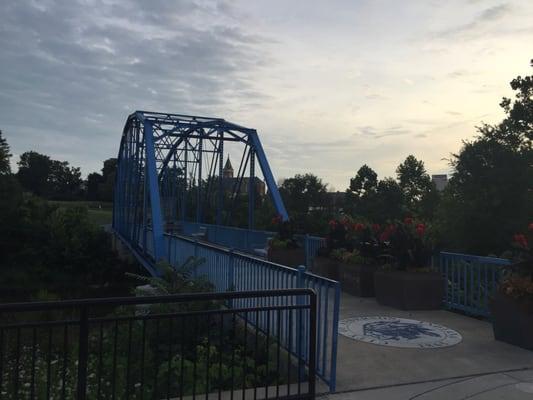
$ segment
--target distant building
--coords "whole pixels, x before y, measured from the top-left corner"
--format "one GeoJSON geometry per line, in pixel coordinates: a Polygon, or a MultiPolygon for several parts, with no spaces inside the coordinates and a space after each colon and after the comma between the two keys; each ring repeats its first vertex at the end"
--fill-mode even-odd
{"type": "MultiPolygon", "coordinates": [[[[234,171],[228,155],[228,157],[222,172],[223,179],[222,183],[225,191],[231,193],[234,189],[239,183],[239,179],[236,177],[234,177],[234,171]]],[[[255,187],[256,193],[260,196],[264,196],[266,191],[265,183],[260,179],[258,177],[254,177],[255,187]]],[[[250,177],[243,177],[241,181],[240,188],[238,188],[238,194],[243,195],[247,194],[249,186],[250,181],[250,177]]]]}
{"type": "Polygon", "coordinates": [[[446,174],[435,174],[437,175],[432,175],[432,180],[435,184],[436,187],[438,191],[442,191],[446,187],[448,183],[448,179],[446,174]]]}

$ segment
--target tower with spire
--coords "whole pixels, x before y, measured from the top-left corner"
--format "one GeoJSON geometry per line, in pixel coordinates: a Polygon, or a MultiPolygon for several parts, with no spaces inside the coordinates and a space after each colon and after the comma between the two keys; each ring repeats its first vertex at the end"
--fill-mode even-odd
{"type": "Polygon", "coordinates": [[[233,178],[234,176],[234,171],[228,155],[228,156],[227,160],[223,169],[223,178],[233,178]]]}

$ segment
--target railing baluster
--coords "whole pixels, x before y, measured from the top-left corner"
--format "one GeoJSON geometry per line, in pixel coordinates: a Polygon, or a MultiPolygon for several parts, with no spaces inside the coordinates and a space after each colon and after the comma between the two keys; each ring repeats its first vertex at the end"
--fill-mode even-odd
{"type": "Polygon", "coordinates": [[[88,337],[89,333],[88,318],[88,309],[83,305],[80,309],[79,332],[79,342],[78,365],[78,374],[77,397],[78,400],[86,400],[87,375],[88,349],[88,337]]]}

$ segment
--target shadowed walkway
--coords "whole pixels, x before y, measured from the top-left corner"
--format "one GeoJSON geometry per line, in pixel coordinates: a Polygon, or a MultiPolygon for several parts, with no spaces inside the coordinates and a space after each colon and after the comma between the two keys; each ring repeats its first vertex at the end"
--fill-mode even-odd
{"type": "MultiPolygon", "coordinates": [[[[483,321],[443,310],[433,311],[402,311],[379,305],[374,299],[357,298],[343,293],[341,302],[340,319],[359,316],[387,316],[408,318],[435,323],[458,331],[463,337],[462,342],[452,347],[425,349],[395,348],[360,342],[340,335],[338,345],[337,384],[337,394],[329,396],[336,399],[347,398],[363,399],[384,398],[409,398],[413,397],[422,399],[437,398],[456,399],[468,397],[480,391],[504,391],[509,399],[533,398],[533,387],[527,382],[533,382],[533,370],[525,370],[533,367],[533,352],[529,351],[494,340],[490,322],[483,321]],[[425,391],[431,391],[431,396],[421,395],[425,391]],[[517,391],[512,396],[509,391],[517,391]]],[[[475,398],[500,398],[498,397],[471,397],[475,398]]]]}

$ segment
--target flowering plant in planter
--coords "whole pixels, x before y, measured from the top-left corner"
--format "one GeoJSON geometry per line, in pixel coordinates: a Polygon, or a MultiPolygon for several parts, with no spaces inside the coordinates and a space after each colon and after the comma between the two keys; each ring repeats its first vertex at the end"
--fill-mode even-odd
{"type": "Polygon", "coordinates": [[[533,222],[528,225],[528,229],[526,233],[518,233],[514,235],[512,243],[513,250],[505,255],[514,261],[513,266],[508,271],[500,286],[500,292],[505,295],[519,301],[533,305],[533,222]]]}
{"type": "Polygon", "coordinates": [[[330,220],[328,224],[329,229],[326,237],[326,241],[327,245],[325,251],[329,254],[336,249],[344,249],[353,250],[353,244],[351,238],[352,232],[353,222],[349,216],[343,216],[342,218],[330,220]]]}
{"type": "Polygon", "coordinates": [[[274,237],[270,240],[269,247],[277,249],[292,249],[300,247],[294,237],[294,227],[291,220],[283,221],[282,217],[279,215],[272,219],[272,223],[276,228],[276,233],[274,237]]]}
{"type": "Polygon", "coordinates": [[[496,339],[502,341],[531,350],[533,350],[533,233],[533,223],[529,223],[527,233],[518,233],[513,236],[513,250],[505,255],[514,261],[513,265],[509,268],[491,302],[494,335],[496,339]]]}
{"type": "Polygon", "coordinates": [[[383,228],[378,224],[371,224],[357,223],[352,226],[354,231],[353,238],[354,247],[362,258],[364,258],[368,264],[374,264],[378,262],[378,259],[382,258],[386,250],[386,243],[380,239],[383,233],[383,228]]]}
{"type": "Polygon", "coordinates": [[[305,253],[303,248],[299,245],[294,236],[294,228],[293,224],[290,220],[284,221],[280,216],[276,216],[272,222],[277,226],[277,231],[274,237],[269,240],[267,254],[268,260],[285,266],[296,267],[305,263],[305,253]]]}
{"type": "Polygon", "coordinates": [[[433,252],[433,239],[426,225],[421,222],[416,222],[409,216],[403,221],[390,224],[381,232],[380,239],[388,250],[387,255],[390,260],[390,264],[374,274],[376,300],[381,304],[406,310],[439,309],[444,295],[444,279],[440,273],[430,270],[430,263],[433,252]]]}
{"type": "Polygon", "coordinates": [[[388,225],[383,231],[380,236],[381,241],[385,243],[388,248],[394,267],[399,270],[420,271],[427,271],[431,263],[431,258],[434,248],[434,242],[427,226],[421,222],[415,222],[412,218],[408,217],[403,221],[388,225]]]}

